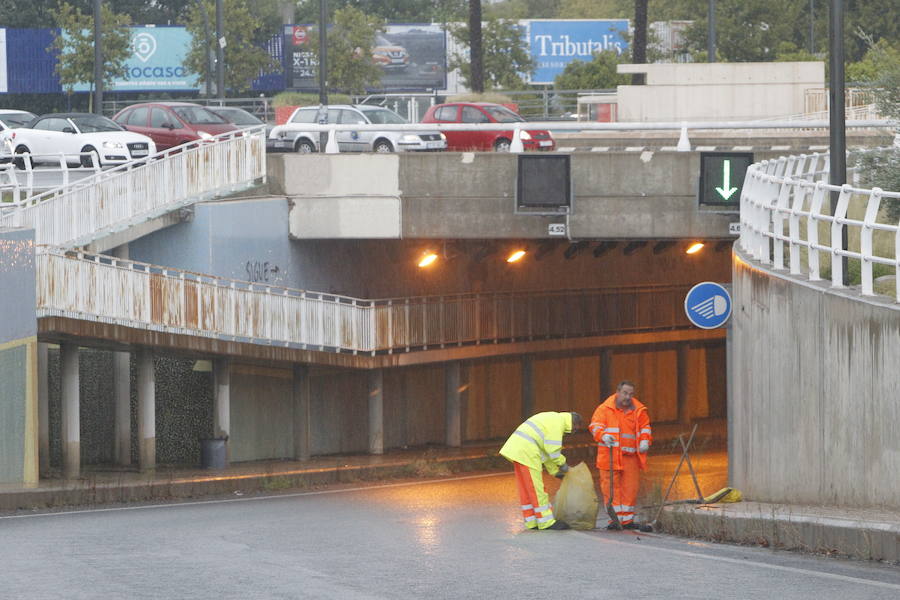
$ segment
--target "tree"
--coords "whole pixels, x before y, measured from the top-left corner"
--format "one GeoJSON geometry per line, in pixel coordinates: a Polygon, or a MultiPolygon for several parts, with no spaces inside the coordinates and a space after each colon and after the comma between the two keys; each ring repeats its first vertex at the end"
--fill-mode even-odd
{"type": "MultiPolygon", "coordinates": [[[[522,76],[530,76],[535,70],[535,62],[531,56],[520,26],[515,22],[489,18],[483,29],[483,56],[486,87],[496,89],[523,89],[526,84],[522,76]]],[[[465,85],[474,91],[478,91],[471,84],[471,69],[468,58],[464,55],[455,54],[449,58],[449,69],[460,69],[465,85]]],[[[450,33],[458,43],[465,46],[469,45],[469,32],[468,27],[460,25],[451,28],[450,33]]]]}
{"type": "MultiPolygon", "coordinates": [[[[249,89],[252,81],[262,73],[277,68],[277,64],[264,49],[255,45],[254,40],[261,27],[260,21],[254,17],[249,8],[246,0],[223,0],[225,47],[224,51],[225,73],[225,87],[233,93],[238,93],[249,89]]],[[[214,47],[207,47],[203,14],[202,10],[206,11],[208,23],[215,24],[215,0],[202,0],[189,5],[185,16],[187,30],[192,36],[191,46],[184,62],[185,68],[198,75],[200,82],[206,84],[208,53],[214,51],[214,47]]],[[[215,72],[210,72],[209,77],[215,82],[215,72]]]]}
{"type": "MultiPolygon", "coordinates": [[[[384,22],[381,18],[367,15],[358,9],[349,6],[334,11],[332,26],[327,33],[327,85],[329,89],[344,91],[353,94],[361,94],[380,85],[381,69],[372,59],[372,51],[375,45],[376,35],[384,30],[384,22]]],[[[313,31],[308,44],[318,61],[319,36],[317,31],[313,31]]]]}
{"type": "MultiPolygon", "coordinates": [[[[870,38],[870,48],[865,57],[874,67],[874,75],[871,81],[875,91],[876,105],[881,114],[894,122],[895,126],[900,127],[900,46],[891,46],[884,40],[872,43],[870,38]]],[[[860,169],[862,180],[865,185],[895,192],[900,191],[900,148],[896,146],[888,149],[864,152],[857,155],[856,162],[860,169]]],[[[885,200],[882,205],[891,219],[900,220],[900,200],[885,200]]]]}
{"type": "Polygon", "coordinates": [[[591,61],[572,60],[554,80],[554,87],[559,90],[600,89],[612,89],[620,85],[627,85],[630,81],[629,75],[617,73],[616,69],[617,65],[628,60],[627,55],[619,55],[614,50],[594,53],[591,61]]]}
{"type": "MultiPolygon", "coordinates": [[[[94,86],[93,16],[85,13],[65,1],[58,5],[56,16],[56,25],[60,30],[50,49],[59,53],[55,70],[63,88],[71,94],[76,84],[89,84],[92,90],[94,86]]],[[[102,7],[102,51],[104,62],[102,71],[104,87],[110,86],[113,80],[126,75],[125,62],[131,54],[130,16],[115,13],[104,3],[102,7]]]]}

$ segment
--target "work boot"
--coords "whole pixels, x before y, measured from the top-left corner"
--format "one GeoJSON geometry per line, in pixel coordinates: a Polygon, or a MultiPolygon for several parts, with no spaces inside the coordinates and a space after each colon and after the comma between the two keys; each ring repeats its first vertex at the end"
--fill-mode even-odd
{"type": "Polygon", "coordinates": [[[571,527],[564,521],[560,520],[556,520],[552,525],[546,529],[559,530],[567,530],[571,527]]]}
{"type": "Polygon", "coordinates": [[[620,530],[620,527],[618,526],[614,523],[611,523],[606,526],[607,531],[608,530],[620,530]]]}
{"type": "Polygon", "coordinates": [[[628,523],[622,525],[623,529],[628,530],[637,530],[639,527],[636,523],[632,522],[628,523]]]}
{"type": "Polygon", "coordinates": [[[641,532],[650,533],[648,532],[653,532],[653,528],[652,525],[648,524],[642,524],[639,529],[641,532]]]}

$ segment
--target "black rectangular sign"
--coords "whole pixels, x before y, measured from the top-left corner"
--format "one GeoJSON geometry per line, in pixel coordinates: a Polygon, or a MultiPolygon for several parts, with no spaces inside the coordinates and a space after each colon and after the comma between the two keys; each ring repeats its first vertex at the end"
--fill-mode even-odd
{"type": "Polygon", "coordinates": [[[699,204],[704,205],[739,208],[741,193],[747,168],[754,162],[753,154],[748,152],[701,152],[700,180],[699,191],[699,204]]]}

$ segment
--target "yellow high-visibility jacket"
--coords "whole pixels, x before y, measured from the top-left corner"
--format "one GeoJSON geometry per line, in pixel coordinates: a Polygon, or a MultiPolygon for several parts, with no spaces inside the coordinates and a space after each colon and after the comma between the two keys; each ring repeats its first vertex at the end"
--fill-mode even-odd
{"type": "Polygon", "coordinates": [[[563,434],[572,432],[572,416],[570,412],[542,412],[531,417],[519,426],[508,439],[501,449],[500,454],[509,460],[520,463],[535,469],[540,470],[543,465],[551,475],[555,475],[561,465],[566,464],[566,458],[561,452],[563,434]]]}

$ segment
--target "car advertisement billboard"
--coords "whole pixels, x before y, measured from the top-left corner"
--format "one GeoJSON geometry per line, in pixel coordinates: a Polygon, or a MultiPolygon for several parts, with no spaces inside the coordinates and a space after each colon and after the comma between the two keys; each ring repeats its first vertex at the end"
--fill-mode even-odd
{"type": "MultiPolygon", "coordinates": [[[[183,64],[191,43],[191,35],[183,26],[139,26],[131,28],[131,44],[132,54],[126,61],[126,76],[113,81],[106,91],[119,92],[130,92],[150,90],[157,91],[171,90],[186,91],[195,91],[199,89],[197,78],[185,68],[183,64]]],[[[90,84],[77,84],[73,89],[77,92],[90,91],[90,84]]]]}
{"type": "Polygon", "coordinates": [[[593,53],[605,51],[614,51],[620,54],[628,50],[628,39],[629,23],[625,18],[620,20],[529,20],[529,44],[532,56],[536,64],[536,69],[531,79],[532,84],[552,84],[556,76],[562,73],[566,66],[574,60],[591,61],[593,53]]]}
{"type": "MultiPolygon", "coordinates": [[[[446,84],[446,35],[439,25],[404,24],[386,26],[385,31],[377,35],[372,51],[372,60],[381,67],[380,85],[372,87],[374,91],[427,91],[444,88],[446,84]]],[[[315,54],[310,44],[310,34],[315,27],[310,25],[285,25],[284,30],[284,41],[285,81],[288,88],[310,92],[318,90],[317,62],[315,54]]]]}

